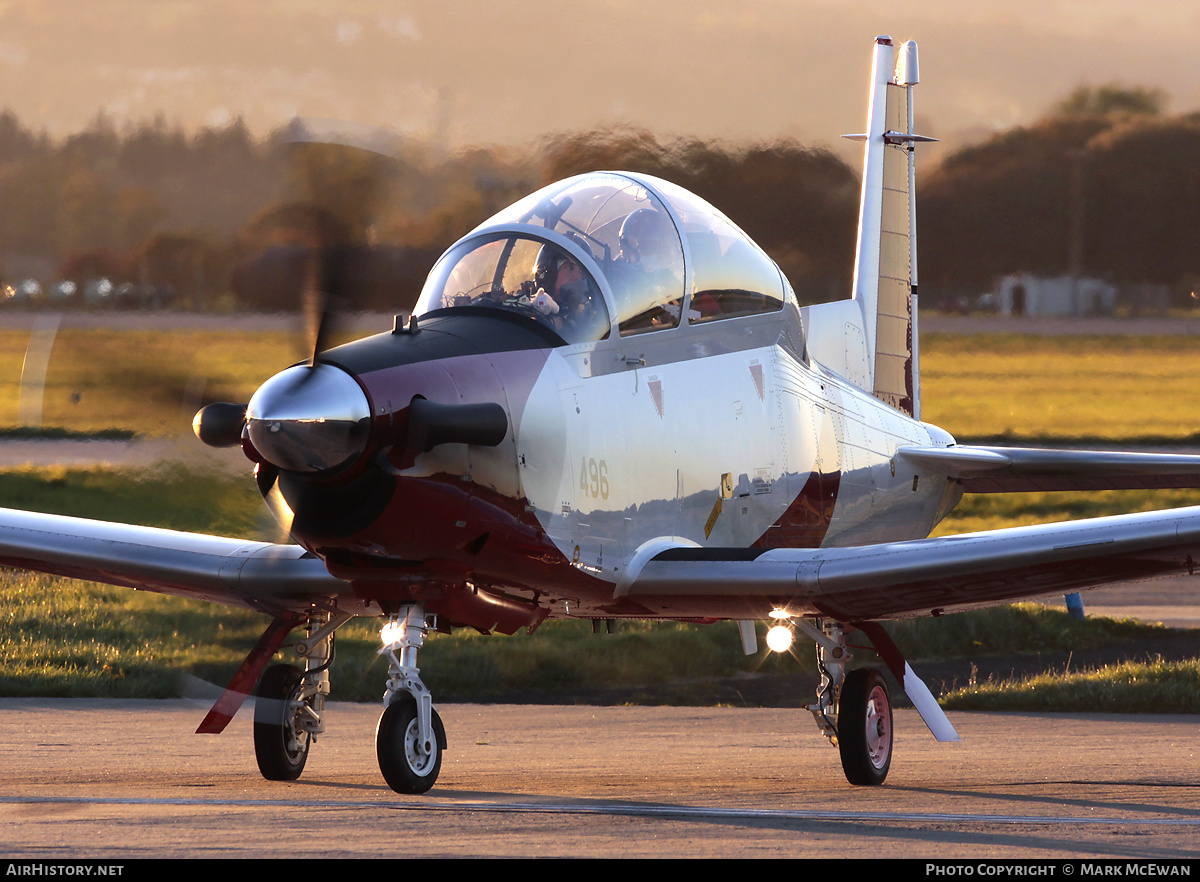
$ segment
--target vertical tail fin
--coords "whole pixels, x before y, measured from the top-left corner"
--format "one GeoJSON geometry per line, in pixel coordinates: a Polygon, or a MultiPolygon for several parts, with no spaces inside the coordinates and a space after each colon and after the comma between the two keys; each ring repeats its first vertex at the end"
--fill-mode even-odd
{"type": "Polygon", "coordinates": [[[890,37],[876,37],[867,133],[849,137],[865,141],[864,162],[853,288],[853,298],[861,309],[866,347],[868,387],[877,398],[907,414],[920,418],[919,349],[917,327],[917,272],[915,227],[914,148],[917,142],[935,140],[913,133],[912,91],[918,80],[916,43],[904,42],[897,53],[890,37]]]}

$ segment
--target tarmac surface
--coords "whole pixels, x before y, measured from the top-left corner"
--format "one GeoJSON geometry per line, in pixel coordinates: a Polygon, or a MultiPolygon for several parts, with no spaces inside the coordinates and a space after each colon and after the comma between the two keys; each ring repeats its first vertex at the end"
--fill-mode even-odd
{"type": "Polygon", "coordinates": [[[4,773],[0,782],[0,856],[61,861],[95,859],[112,863],[148,857],[703,857],[1174,859],[1200,857],[1199,715],[1147,716],[952,713],[963,741],[937,745],[913,711],[897,712],[894,762],[886,786],[862,789],[845,783],[837,757],[805,711],[766,709],[445,705],[439,708],[450,740],[437,787],[422,797],[400,796],[386,788],[375,764],[373,732],[378,706],[331,704],[327,734],[314,746],[302,779],[286,784],[261,779],[253,758],[249,707],[219,736],[192,735],[206,708],[188,701],[2,699],[0,705],[4,773]]]}

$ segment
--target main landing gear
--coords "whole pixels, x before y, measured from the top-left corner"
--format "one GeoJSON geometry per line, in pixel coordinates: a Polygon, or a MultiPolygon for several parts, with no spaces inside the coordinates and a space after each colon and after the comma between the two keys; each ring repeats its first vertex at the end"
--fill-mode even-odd
{"type": "MultiPolygon", "coordinates": [[[[429,628],[421,605],[408,605],[390,617],[381,634],[384,645],[380,652],[390,660],[385,706],[376,731],[377,756],[384,779],[394,791],[408,795],[427,792],[437,780],[446,743],[445,727],[432,704],[431,694],[418,676],[417,653],[429,628]]],[[[333,659],[333,631],[351,617],[343,614],[331,622],[328,614],[317,612],[309,616],[306,638],[293,647],[306,661],[304,669],[291,665],[272,665],[262,675],[256,693],[254,732],[255,755],[261,774],[268,780],[288,781],[298,779],[304,769],[311,744],[324,732],[324,700],[330,691],[328,671],[333,659]]]]}
{"type": "Polygon", "coordinates": [[[892,744],[892,712],[887,686],[877,671],[870,669],[858,669],[848,672],[841,688],[838,700],[838,747],[844,772],[849,782],[856,785],[878,785],[884,783],[890,767],[892,744]]]}
{"type": "Polygon", "coordinates": [[[813,715],[820,730],[838,748],[844,773],[851,784],[869,786],[881,785],[885,780],[890,767],[893,738],[892,708],[887,684],[877,670],[866,668],[846,670],[851,655],[841,623],[824,621],[820,630],[803,621],[796,621],[796,625],[816,640],[821,681],[817,691],[817,702],[807,708],[813,715]]]}
{"type": "Polygon", "coordinates": [[[296,780],[303,772],[311,745],[324,730],[324,698],[330,691],[328,671],[333,655],[333,631],[351,617],[341,616],[331,624],[329,614],[317,611],[309,615],[306,640],[297,643],[295,649],[305,660],[305,669],[289,665],[273,665],[264,672],[256,690],[254,729],[255,756],[261,773],[268,780],[287,781],[296,780]]]}
{"type": "Polygon", "coordinates": [[[268,780],[285,781],[296,780],[304,769],[313,736],[306,726],[307,718],[313,711],[311,699],[306,700],[303,672],[295,666],[281,664],[269,667],[264,673],[256,691],[254,731],[255,756],[261,774],[268,780]]]}

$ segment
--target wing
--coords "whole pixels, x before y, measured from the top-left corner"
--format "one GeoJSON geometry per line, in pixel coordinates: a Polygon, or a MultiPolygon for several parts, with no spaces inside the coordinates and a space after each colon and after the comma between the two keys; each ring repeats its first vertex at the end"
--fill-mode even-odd
{"type": "Polygon", "coordinates": [[[797,615],[822,615],[849,622],[937,614],[944,612],[1169,575],[1194,574],[1200,555],[1200,507],[1186,508],[859,547],[803,549],[753,549],[673,548],[649,559],[618,591],[642,602],[669,596],[675,603],[687,597],[735,596],[764,599],[797,615]]]}
{"type": "Polygon", "coordinates": [[[896,455],[913,464],[945,475],[962,484],[964,491],[979,493],[1135,489],[1200,488],[1200,455],[970,446],[955,445],[948,447],[901,447],[896,455]]]}
{"type": "Polygon", "coordinates": [[[297,546],[257,542],[6,509],[0,509],[0,564],[261,610],[277,615],[284,611],[306,611],[313,602],[348,595],[350,585],[329,575],[323,561],[297,546]]]}

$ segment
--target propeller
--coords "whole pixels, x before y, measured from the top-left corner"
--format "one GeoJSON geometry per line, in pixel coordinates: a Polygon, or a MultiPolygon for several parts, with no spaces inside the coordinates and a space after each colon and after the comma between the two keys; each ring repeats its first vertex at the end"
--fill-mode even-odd
{"type": "MultiPolygon", "coordinates": [[[[305,363],[284,370],[261,385],[248,404],[218,403],[203,407],[193,419],[193,429],[202,442],[213,447],[231,447],[247,442],[260,459],[288,472],[315,473],[339,469],[360,458],[372,441],[371,403],[353,375],[320,359],[337,330],[339,318],[353,307],[353,295],[370,272],[369,247],[372,215],[389,183],[379,158],[398,158],[394,140],[375,131],[338,122],[296,119],[288,130],[287,140],[295,145],[293,178],[300,188],[300,202],[291,206],[291,217],[311,249],[300,274],[293,262],[290,283],[298,287],[305,334],[305,363]],[[353,147],[356,153],[337,155],[335,147],[353,147]]],[[[506,411],[500,404],[439,404],[417,396],[411,403],[402,436],[375,438],[379,447],[397,447],[415,455],[447,442],[497,446],[509,429],[506,411]]],[[[262,276],[275,265],[264,259],[262,276]]]]}
{"type": "MultiPolygon", "coordinates": [[[[311,470],[335,454],[328,447],[337,431],[318,432],[310,423],[322,418],[330,388],[339,386],[338,375],[320,371],[320,353],[329,347],[342,315],[352,307],[351,295],[369,250],[355,242],[365,242],[375,206],[387,188],[379,157],[399,157],[394,136],[361,126],[329,120],[294,119],[284,139],[292,144],[292,179],[296,198],[271,212],[268,229],[283,230],[296,242],[288,256],[264,236],[264,250],[239,268],[247,287],[264,286],[269,298],[299,306],[304,326],[304,349],[307,366],[301,373],[286,371],[264,385],[248,405],[223,402],[208,405],[195,414],[192,427],[199,440],[212,447],[238,446],[251,425],[257,427],[248,434],[256,450],[274,449],[280,466],[311,470]],[[306,426],[288,430],[297,448],[286,454],[258,427],[264,417],[278,424],[275,435],[285,426],[306,426]],[[324,378],[311,391],[300,389],[320,375],[324,378]],[[313,446],[312,460],[300,451],[313,446]],[[280,407],[288,413],[279,420],[280,407]]],[[[350,380],[354,393],[363,398],[361,390],[350,380]]],[[[346,456],[358,445],[350,443],[346,456]]]]}
{"type": "MultiPolygon", "coordinates": [[[[218,402],[202,407],[193,418],[193,431],[202,442],[211,447],[224,448],[241,445],[244,431],[264,417],[264,406],[269,419],[275,419],[275,411],[282,407],[290,412],[284,422],[310,422],[321,419],[322,408],[330,394],[329,389],[339,384],[319,361],[320,353],[328,348],[347,300],[341,293],[350,259],[349,249],[343,246],[329,246],[310,256],[300,297],[306,333],[306,364],[283,372],[262,385],[249,404],[218,402]],[[300,389],[316,377],[325,378],[314,391],[306,393],[300,389]],[[250,420],[251,406],[257,402],[255,417],[250,420]],[[281,404],[290,398],[290,405],[281,404]],[[279,381],[285,374],[288,380],[279,381]]],[[[273,446],[260,432],[250,432],[251,442],[260,453],[273,446]]],[[[294,465],[288,466],[265,457],[281,467],[297,467],[308,472],[317,468],[299,467],[303,459],[291,454],[281,457],[294,465]]],[[[318,460],[324,462],[330,454],[326,446],[331,433],[324,433],[325,437],[318,460]]],[[[302,431],[295,434],[311,443],[316,441],[313,431],[302,431]]],[[[365,401],[365,396],[351,379],[354,392],[365,401]]],[[[336,372],[349,379],[344,372],[336,372]]]]}
{"type": "Polygon", "coordinates": [[[252,398],[245,411],[245,434],[255,451],[268,462],[288,471],[317,472],[348,465],[365,451],[370,434],[371,408],[365,393],[351,375],[333,365],[313,364],[292,367],[274,376],[261,386],[252,398]]]}
{"type": "Polygon", "coordinates": [[[353,247],[343,243],[332,243],[320,248],[311,258],[301,299],[305,328],[309,367],[316,367],[319,361],[319,353],[327,349],[336,331],[341,316],[350,310],[352,302],[347,290],[351,287],[351,277],[360,254],[353,247]]]}
{"type": "MultiPolygon", "coordinates": [[[[272,377],[257,390],[248,405],[215,402],[199,410],[193,422],[194,432],[203,443],[215,447],[237,446],[246,439],[261,459],[287,471],[315,473],[340,468],[359,458],[367,449],[372,433],[370,402],[354,377],[332,364],[296,365],[272,377]]],[[[481,446],[499,446],[509,432],[506,410],[498,403],[442,404],[417,396],[409,404],[403,436],[379,438],[381,446],[395,446],[415,455],[449,442],[481,446]]]]}

